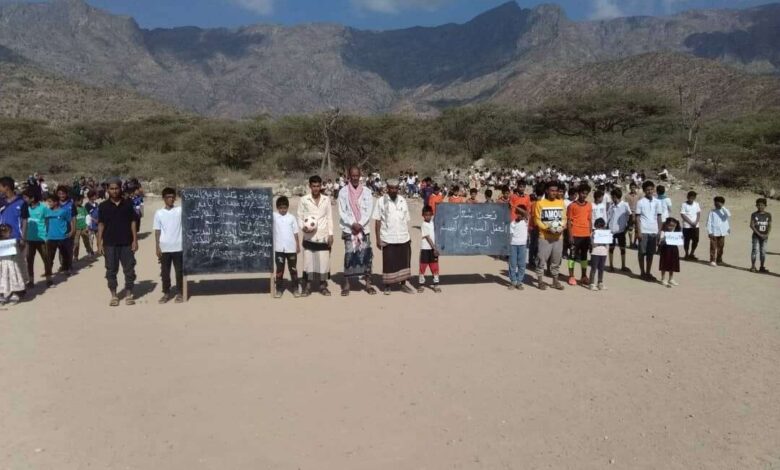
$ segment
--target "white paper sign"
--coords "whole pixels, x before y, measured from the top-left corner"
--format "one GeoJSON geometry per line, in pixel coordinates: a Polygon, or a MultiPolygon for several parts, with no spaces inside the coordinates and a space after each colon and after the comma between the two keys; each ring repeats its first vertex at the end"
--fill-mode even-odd
{"type": "Polygon", "coordinates": [[[0,240],[0,256],[13,256],[17,254],[16,241],[17,240],[11,239],[7,240],[0,240]]]}
{"type": "Polygon", "coordinates": [[[672,246],[684,246],[683,233],[681,232],[664,232],[664,236],[666,244],[672,246]]]}
{"type": "Polygon", "coordinates": [[[613,233],[609,230],[594,230],[594,244],[612,244],[613,240],[613,233]]]}

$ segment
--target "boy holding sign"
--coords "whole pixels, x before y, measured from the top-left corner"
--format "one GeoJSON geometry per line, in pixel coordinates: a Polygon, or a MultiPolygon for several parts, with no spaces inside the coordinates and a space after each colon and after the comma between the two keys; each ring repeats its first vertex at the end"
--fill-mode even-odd
{"type": "Polygon", "coordinates": [[[613,234],[611,230],[607,229],[606,221],[602,218],[598,218],[594,223],[593,242],[591,257],[591,270],[589,279],[590,283],[589,287],[591,291],[600,290],[605,290],[606,288],[603,283],[604,272],[608,253],[613,241],[613,234]],[[596,284],[596,275],[598,275],[598,284],[596,284]]]}
{"type": "Polygon", "coordinates": [[[679,250],[679,246],[683,245],[683,238],[682,233],[679,228],[679,222],[675,219],[669,216],[663,224],[659,240],[659,246],[660,262],[659,269],[661,272],[661,284],[669,288],[679,285],[673,278],[674,273],[680,273],[679,250]],[[668,281],[665,279],[668,273],[668,281]]]}

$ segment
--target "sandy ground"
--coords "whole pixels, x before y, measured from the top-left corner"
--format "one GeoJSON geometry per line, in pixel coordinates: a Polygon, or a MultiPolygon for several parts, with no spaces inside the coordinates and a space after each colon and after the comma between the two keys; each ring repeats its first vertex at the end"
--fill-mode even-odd
{"type": "MultiPolygon", "coordinates": [[[[189,304],[159,306],[158,269],[151,236],[143,240],[139,257],[139,305],[109,309],[101,261],[44,293],[40,282],[34,300],[0,312],[0,469],[529,469],[538,468],[711,469],[780,469],[780,289],[780,276],[749,274],[748,218],[754,196],[727,199],[734,216],[735,234],[727,241],[725,261],[735,266],[715,268],[684,262],[679,287],[671,290],[617,274],[607,274],[605,292],[590,292],[578,287],[561,292],[511,292],[496,282],[506,269],[502,262],[485,257],[443,259],[443,293],[338,296],[272,300],[265,281],[207,278],[192,284],[189,304]]],[[[780,273],[780,235],[774,235],[768,268],[780,273]]],[[[333,261],[334,272],[339,271],[344,248],[338,242],[333,261]]],[[[629,251],[629,266],[636,271],[635,252],[629,251]]],[[[705,240],[698,253],[705,258],[709,247],[705,240]]],[[[710,195],[702,193],[702,206],[709,207],[710,195]]],[[[148,233],[153,204],[143,227],[148,233]]]]}

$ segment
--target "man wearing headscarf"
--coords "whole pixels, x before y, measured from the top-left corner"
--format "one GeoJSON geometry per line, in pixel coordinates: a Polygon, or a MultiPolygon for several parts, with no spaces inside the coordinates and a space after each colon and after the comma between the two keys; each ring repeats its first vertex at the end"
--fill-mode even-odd
{"type": "Polygon", "coordinates": [[[371,296],[377,292],[371,284],[373,254],[370,237],[370,223],[374,202],[371,191],[364,187],[361,181],[361,170],[357,167],[351,167],[348,174],[349,180],[346,187],[339,192],[338,203],[342,236],[345,244],[344,277],[341,296],[349,296],[351,279],[364,276],[366,284],[366,290],[371,296]]]}
{"type": "Polygon", "coordinates": [[[409,231],[410,215],[406,199],[398,194],[399,190],[399,181],[389,180],[387,184],[387,194],[378,200],[373,214],[377,244],[383,252],[383,275],[384,295],[390,295],[392,285],[399,284],[401,291],[411,294],[415,292],[405,283],[411,276],[411,239],[409,231]]]}

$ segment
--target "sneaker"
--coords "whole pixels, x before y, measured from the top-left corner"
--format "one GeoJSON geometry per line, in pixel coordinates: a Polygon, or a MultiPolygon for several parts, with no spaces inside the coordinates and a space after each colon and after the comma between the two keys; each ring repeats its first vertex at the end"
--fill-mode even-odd
{"type": "Polygon", "coordinates": [[[278,288],[275,292],[273,297],[276,299],[281,298],[283,294],[283,290],[279,289],[278,288]]]}
{"type": "Polygon", "coordinates": [[[661,285],[665,286],[666,287],[671,287],[671,286],[668,281],[664,279],[664,280],[661,281],[661,285]]]}
{"type": "Polygon", "coordinates": [[[159,299],[158,303],[161,304],[165,304],[169,302],[171,298],[170,294],[166,293],[159,299]]]}
{"type": "Polygon", "coordinates": [[[596,291],[598,290],[596,284],[590,284],[589,289],[592,291],[596,291]]]}
{"type": "Polygon", "coordinates": [[[385,295],[389,296],[391,293],[391,288],[389,287],[385,287],[383,293],[385,295]]]}
{"type": "Polygon", "coordinates": [[[709,263],[711,267],[717,267],[717,263],[713,261],[714,262],[711,262],[709,263]]]}
{"type": "Polygon", "coordinates": [[[675,280],[669,280],[669,284],[672,286],[679,286],[679,283],[675,280]]]}
{"type": "Polygon", "coordinates": [[[572,286],[576,286],[577,284],[576,278],[574,276],[570,276],[568,280],[568,284],[572,286]]]}
{"type": "Polygon", "coordinates": [[[597,286],[599,291],[607,290],[606,286],[602,283],[599,283],[597,286]]]}
{"type": "Polygon", "coordinates": [[[557,279],[553,282],[552,287],[553,289],[562,291],[564,288],[563,284],[561,284],[557,279]]]}
{"type": "Polygon", "coordinates": [[[301,294],[299,289],[297,286],[292,288],[292,294],[294,298],[300,298],[301,296],[301,294]]]}
{"type": "Polygon", "coordinates": [[[516,290],[523,291],[524,289],[524,287],[522,283],[518,283],[515,287],[516,290]]]}
{"type": "Polygon", "coordinates": [[[7,304],[10,305],[14,305],[18,304],[20,300],[19,296],[15,293],[12,293],[7,299],[7,304]]]}

